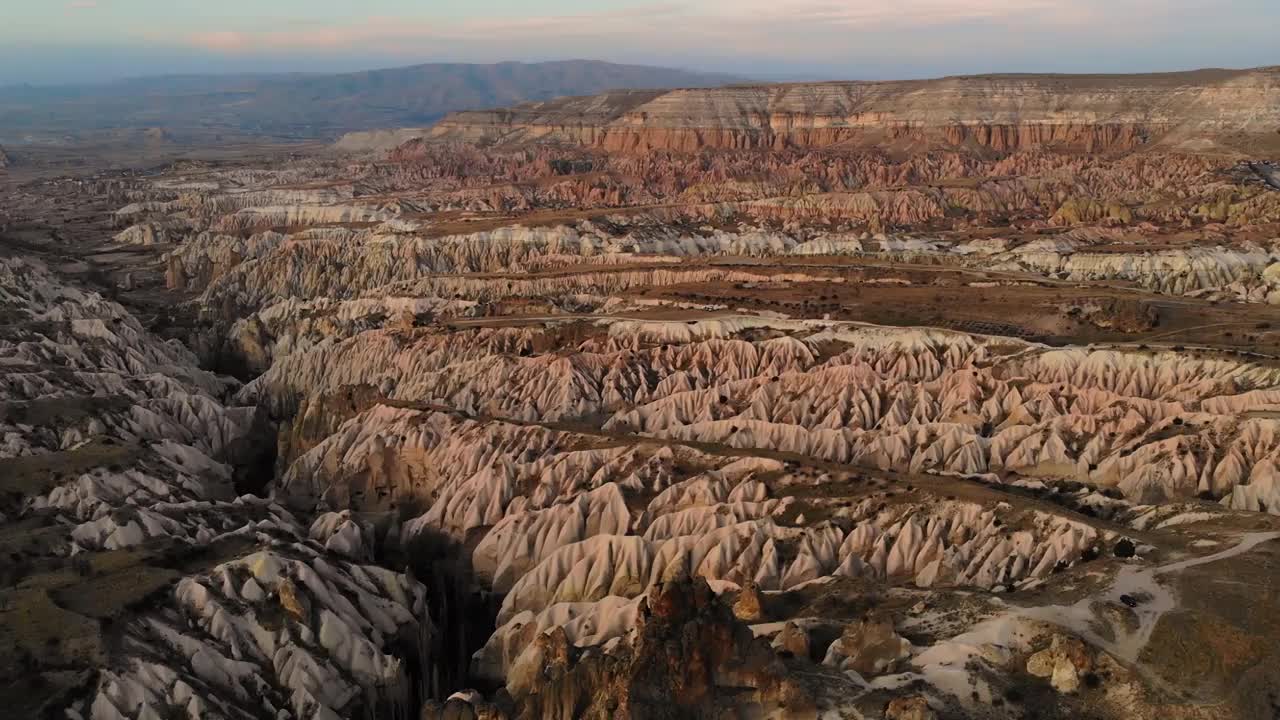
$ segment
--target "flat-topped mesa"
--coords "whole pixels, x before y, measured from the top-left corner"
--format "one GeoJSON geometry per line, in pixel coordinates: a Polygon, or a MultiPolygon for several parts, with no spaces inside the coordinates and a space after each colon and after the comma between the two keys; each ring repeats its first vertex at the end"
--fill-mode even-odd
{"type": "Polygon", "coordinates": [[[1005,151],[1047,148],[1092,152],[1133,150],[1146,146],[1185,150],[1255,152],[1280,146],[1280,68],[1139,75],[995,75],[892,82],[833,82],[611,93],[525,104],[512,108],[451,114],[429,131],[429,139],[490,144],[541,142],[583,145],[609,151],[791,148],[893,146],[905,149],[950,145],[1005,151]]]}
{"type": "Polygon", "coordinates": [[[346,153],[354,153],[373,152],[391,150],[406,142],[421,137],[427,133],[427,128],[414,127],[383,130],[374,130],[349,132],[341,136],[337,142],[332,145],[330,149],[335,152],[346,153]]]}

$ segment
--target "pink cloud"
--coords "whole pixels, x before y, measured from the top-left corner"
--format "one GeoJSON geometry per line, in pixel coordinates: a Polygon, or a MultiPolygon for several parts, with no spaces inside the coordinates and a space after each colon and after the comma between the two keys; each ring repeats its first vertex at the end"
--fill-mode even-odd
{"type": "Polygon", "coordinates": [[[210,31],[191,34],[187,40],[195,46],[210,50],[221,52],[233,52],[251,48],[255,42],[254,37],[246,33],[231,31],[210,31]]]}
{"type": "Polygon", "coordinates": [[[190,35],[185,39],[197,48],[229,54],[381,49],[415,55],[428,48],[437,54],[488,52],[581,55],[633,50],[647,52],[679,49],[732,54],[748,46],[758,54],[775,54],[795,59],[821,61],[874,56],[925,57],[956,50],[966,40],[917,42],[914,33],[961,25],[988,29],[983,50],[1020,45],[1035,35],[1054,40],[1094,41],[1122,27],[1129,34],[1157,35],[1169,23],[1208,0],[1164,0],[1161,13],[1152,16],[1153,0],[798,0],[656,0],[650,3],[606,11],[560,16],[537,15],[443,20],[373,17],[358,22],[327,26],[288,26],[262,31],[211,30],[190,35]]]}

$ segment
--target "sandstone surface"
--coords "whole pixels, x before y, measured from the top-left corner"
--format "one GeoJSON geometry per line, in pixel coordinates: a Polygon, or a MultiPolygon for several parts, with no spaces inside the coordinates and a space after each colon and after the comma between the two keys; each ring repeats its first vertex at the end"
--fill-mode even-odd
{"type": "Polygon", "coordinates": [[[1205,71],[1151,75],[990,75],[901,82],[823,83],[682,90],[616,92],[591,97],[533,103],[504,110],[452,114],[430,131],[433,139],[487,143],[554,142],[581,144],[613,151],[726,149],[937,144],[982,146],[1000,152],[1057,146],[1093,152],[1134,150],[1153,143],[1174,146],[1235,131],[1270,144],[1279,125],[1280,72],[1271,67],[1245,71],[1205,71]]]}

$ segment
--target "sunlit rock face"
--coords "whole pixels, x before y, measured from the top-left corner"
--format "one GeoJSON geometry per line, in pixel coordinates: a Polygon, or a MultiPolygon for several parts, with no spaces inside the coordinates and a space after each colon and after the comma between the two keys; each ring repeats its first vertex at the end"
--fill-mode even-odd
{"type": "Polygon", "coordinates": [[[1275,111],[1256,113],[1245,110],[1256,105],[1275,108],[1275,69],[1147,76],[981,76],[928,81],[863,83],[838,82],[646,92],[623,92],[529,104],[506,110],[456,113],[431,129],[430,139],[485,143],[546,142],[576,143],[613,151],[726,149],[849,146],[873,147],[907,139],[953,145],[973,144],[1001,152],[1042,147],[1063,147],[1094,152],[1133,150],[1167,137],[1220,137],[1231,131],[1263,135],[1280,123],[1275,111]]]}
{"type": "MultiPolygon", "coordinates": [[[[1189,499],[1202,492],[1221,498],[1270,475],[1275,464],[1275,421],[1258,415],[1241,421],[1239,413],[1274,411],[1277,371],[1249,362],[1192,359],[1172,353],[1130,350],[1054,349],[945,332],[813,325],[742,318],[742,322],[610,324],[608,338],[549,356],[532,351],[542,340],[531,331],[437,334],[375,330],[286,359],[246,389],[244,394],[281,411],[294,407],[301,397],[335,392],[348,384],[386,389],[388,399],[433,403],[468,414],[527,421],[606,417],[603,431],[790,453],[815,459],[895,471],[1054,476],[1118,489],[1137,503],[1189,499]],[[694,340],[696,336],[732,335],[735,327],[772,325],[797,332],[754,343],[732,338],[694,340]],[[832,343],[847,349],[819,363],[816,348],[832,343]],[[644,349],[641,339],[665,345],[644,349]]],[[[335,434],[299,474],[316,479],[318,465],[370,462],[350,448],[388,446],[385,439],[364,439],[377,425],[353,421],[349,437],[335,434]]],[[[396,446],[423,444],[400,433],[396,446]]]]}
{"type": "MultiPolygon", "coordinates": [[[[352,377],[352,384],[388,388],[402,405],[376,405],[351,419],[292,463],[280,487],[296,507],[430,508],[401,528],[402,538],[441,533],[471,547],[476,580],[504,597],[496,616],[498,629],[472,661],[475,677],[506,685],[513,698],[532,691],[525,674],[550,662],[545,654],[604,648],[606,658],[635,643],[645,596],[688,578],[704,580],[725,606],[746,591],[783,596],[842,582],[908,587],[931,595],[961,588],[1023,593],[1135,544],[1121,532],[1076,515],[977,500],[858,491],[859,477],[756,456],[761,450],[852,467],[964,477],[998,485],[1014,476],[1118,489],[1115,497],[1077,495],[1092,516],[1101,510],[1118,520],[1138,517],[1137,503],[1167,503],[1210,495],[1234,507],[1268,487],[1275,452],[1267,419],[1236,419],[1242,409],[1266,407],[1277,380],[1274,370],[1251,363],[1195,359],[1130,350],[1056,350],[993,337],[746,319],[702,323],[605,322],[575,355],[556,355],[579,372],[574,382],[546,381],[539,332],[465,335],[507,363],[537,368],[532,377],[513,369],[480,390],[435,394],[411,357],[431,358],[440,339],[418,332],[397,336],[402,359],[360,364],[363,368],[404,369],[405,375],[352,377]],[[601,436],[529,425],[531,417],[603,418],[601,436]],[[496,395],[501,386],[511,405],[470,406],[456,399],[496,395]],[[754,342],[734,337],[761,328],[794,333],[754,342]],[[806,498],[807,488],[840,488],[847,498],[806,498]],[[547,387],[574,389],[541,406],[547,387]],[[1195,453],[1208,442],[1227,442],[1226,452],[1195,453]],[[426,403],[438,409],[415,409],[402,403],[426,403]],[[654,445],[642,436],[678,442],[654,445]],[[620,436],[635,444],[610,446],[620,436]]],[[[295,382],[273,387],[270,373],[248,390],[285,413],[298,396],[340,392],[341,364],[314,359],[331,370],[313,387],[296,367],[279,375],[295,382]]],[[[856,639],[826,649],[832,668],[888,668],[913,656],[899,648],[889,661],[862,660],[856,639]]],[[[370,331],[349,341],[387,342],[384,331],[370,331]]],[[[462,355],[457,363],[478,369],[478,359],[462,355]]],[[[776,647],[794,647],[799,640],[777,639],[776,647]]],[[[454,699],[479,711],[488,704],[454,699]]],[[[532,708],[548,700],[528,695],[532,708]]]]}

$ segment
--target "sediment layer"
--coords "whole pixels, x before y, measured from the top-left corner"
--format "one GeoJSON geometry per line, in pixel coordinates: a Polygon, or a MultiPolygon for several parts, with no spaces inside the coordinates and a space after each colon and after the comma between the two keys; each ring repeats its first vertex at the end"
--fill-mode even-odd
{"type": "Polygon", "coordinates": [[[485,143],[552,142],[582,145],[610,151],[736,149],[949,145],[982,148],[1003,152],[1049,147],[1088,152],[1127,151],[1150,145],[1202,150],[1273,141],[1280,124],[1280,70],[1271,68],[1242,71],[1205,71],[1156,75],[994,75],[897,82],[842,82],[749,86],[658,92],[619,92],[521,105],[509,109],[451,114],[429,132],[432,139],[485,143]]]}

